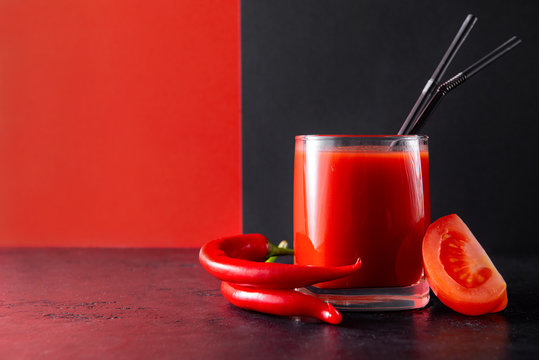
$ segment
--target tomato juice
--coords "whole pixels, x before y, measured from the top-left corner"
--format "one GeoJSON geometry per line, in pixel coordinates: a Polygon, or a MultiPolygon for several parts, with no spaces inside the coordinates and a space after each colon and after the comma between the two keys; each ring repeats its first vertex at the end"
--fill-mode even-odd
{"type": "Polygon", "coordinates": [[[337,280],[316,285],[323,288],[342,288],[399,287],[411,285],[419,281],[422,275],[422,263],[421,246],[425,230],[430,221],[428,155],[426,142],[422,145],[384,145],[348,146],[324,145],[323,137],[316,146],[306,144],[308,136],[296,138],[294,196],[294,235],[295,263],[321,266],[353,264],[359,256],[364,264],[356,274],[337,280]]]}

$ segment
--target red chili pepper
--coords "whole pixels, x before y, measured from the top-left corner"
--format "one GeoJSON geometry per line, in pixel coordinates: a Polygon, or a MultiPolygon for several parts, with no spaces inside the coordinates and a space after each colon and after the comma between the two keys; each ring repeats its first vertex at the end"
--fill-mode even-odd
{"type": "Polygon", "coordinates": [[[279,254],[289,254],[292,250],[278,248],[271,244],[262,234],[248,234],[223,238],[211,241],[202,247],[199,254],[199,259],[204,268],[211,274],[221,280],[243,285],[270,288],[290,289],[302,287],[343,277],[351,274],[359,269],[361,265],[360,259],[353,265],[326,267],[261,262],[267,258],[279,254]]]}
{"type": "Polygon", "coordinates": [[[304,294],[296,290],[290,289],[265,289],[248,287],[244,287],[223,281],[221,284],[221,291],[225,298],[234,305],[243,309],[284,316],[307,316],[317,318],[331,324],[339,324],[342,319],[342,315],[331,304],[324,302],[316,297],[304,294]]]}

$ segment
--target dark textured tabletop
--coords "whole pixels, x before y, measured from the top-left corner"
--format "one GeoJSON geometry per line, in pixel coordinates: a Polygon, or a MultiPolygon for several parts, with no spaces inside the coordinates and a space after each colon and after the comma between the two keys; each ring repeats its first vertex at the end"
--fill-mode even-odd
{"type": "Polygon", "coordinates": [[[463,316],[450,310],[433,297],[427,307],[421,310],[380,313],[344,313],[343,321],[339,326],[328,325],[312,319],[279,317],[241,310],[228,303],[220,294],[218,281],[205,272],[198,262],[198,251],[194,249],[62,249],[52,248],[18,249],[0,248],[0,359],[245,359],[395,359],[408,358],[449,359],[457,358],[474,359],[539,358],[539,280],[539,256],[492,256],[493,260],[508,283],[509,305],[504,312],[476,317],[463,316]]]}

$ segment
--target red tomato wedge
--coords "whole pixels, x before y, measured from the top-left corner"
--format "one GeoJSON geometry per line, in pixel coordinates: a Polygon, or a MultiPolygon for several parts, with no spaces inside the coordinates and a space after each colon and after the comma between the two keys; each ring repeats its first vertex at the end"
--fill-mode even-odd
{"type": "Polygon", "coordinates": [[[479,315],[503,310],[507,305],[507,298],[506,283],[482,247],[464,222],[457,215],[453,214],[441,218],[430,225],[424,237],[422,249],[425,272],[431,288],[440,301],[455,311],[468,315],[479,315]]]}

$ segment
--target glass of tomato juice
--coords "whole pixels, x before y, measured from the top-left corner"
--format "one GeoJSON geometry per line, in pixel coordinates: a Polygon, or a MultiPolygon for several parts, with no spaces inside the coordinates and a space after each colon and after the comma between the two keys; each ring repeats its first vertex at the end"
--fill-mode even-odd
{"type": "Polygon", "coordinates": [[[429,288],[423,273],[422,260],[422,240],[430,219],[428,137],[423,135],[387,136],[325,135],[303,135],[295,137],[294,196],[294,260],[295,264],[329,266],[354,264],[358,257],[362,259],[362,267],[354,274],[347,277],[301,289],[305,292],[316,296],[343,310],[397,310],[422,308],[429,302],[429,288]]]}

